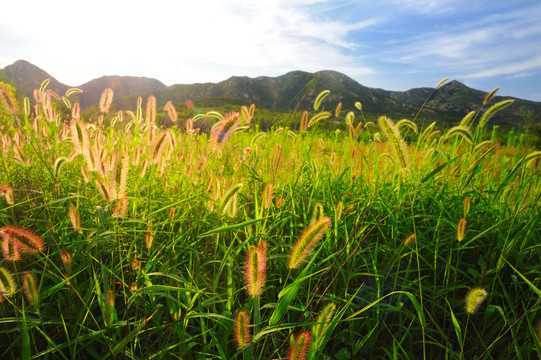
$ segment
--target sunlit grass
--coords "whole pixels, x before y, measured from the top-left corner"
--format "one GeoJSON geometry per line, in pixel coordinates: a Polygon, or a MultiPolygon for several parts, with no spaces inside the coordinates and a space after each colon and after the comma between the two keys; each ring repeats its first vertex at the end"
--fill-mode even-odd
{"type": "MultiPolygon", "coordinates": [[[[265,133],[256,131],[257,109],[242,107],[232,114],[208,113],[189,119],[175,119],[175,126],[167,129],[156,122],[156,98],[138,102],[138,108],[124,114],[108,113],[113,92],[106,89],[97,119],[81,119],[73,90],[64,95],[74,110],[61,112],[44,85],[36,94],[33,110],[20,112],[14,99],[4,95],[9,108],[2,115],[0,166],[0,234],[2,241],[0,288],[0,358],[130,358],[235,359],[306,358],[311,359],[394,358],[534,358],[539,355],[541,208],[540,152],[524,146],[502,146],[484,132],[488,120],[502,105],[472,115],[444,133],[429,126],[385,118],[381,129],[375,123],[360,124],[353,115],[334,112],[336,120],[347,122],[349,132],[318,131],[318,125],[333,115],[323,109],[326,93],[318,97],[314,113],[302,115],[300,130],[275,128],[265,133]],[[469,302],[473,289],[483,290],[483,301],[469,302]],[[197,131],[203,120],[214,124],[210,132],[197,131]]],[[[171,102],[164,109],[176,118],[171,102]]]]}

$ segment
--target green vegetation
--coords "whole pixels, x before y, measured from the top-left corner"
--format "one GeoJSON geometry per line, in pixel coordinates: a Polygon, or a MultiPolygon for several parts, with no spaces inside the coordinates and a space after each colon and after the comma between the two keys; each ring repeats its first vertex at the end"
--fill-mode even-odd
{"type": "Polygon", "coordinates": [[[265,120],[265,112],[243,103],[227,114],[201,108],[201,114],[189,113],[194,109],[168,105],[162,113],[156,106],[156,98],[139,99],[133,111],[111,112],[112,90],[107,90],[89,122],[69,91],[57,101],[44,83],[32,103],[28,98],[18,104],[12,91],[0,85],[0,166],[0,238],[2,242],[0,270],[0,359],[100,359],[105,358],[178,359],[439,359],[529,359],[541,356],[541,199],[540,152],[528,146],[521,136],[511,132],[504,147],[492,131],[489,116],[509,104],[488,102],[449,129],[390,117],[365,118],[365,105],[348,103],[348,113],[332,102],[332,93],[321,95],[311,113],[289,113],[282,122],[265,120]]]}

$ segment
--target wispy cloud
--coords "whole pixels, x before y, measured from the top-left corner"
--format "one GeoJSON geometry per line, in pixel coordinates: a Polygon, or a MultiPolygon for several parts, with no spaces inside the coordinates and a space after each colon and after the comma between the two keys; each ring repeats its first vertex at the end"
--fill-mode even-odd
{"type": "MultiPolygon", "coordinates": [[[[226,1],[212,0],[192,2],[161,1],[155,4],[137,0],[131,2],[102,0],[78,5],[80,10],[75,10],[71,1],[62,0],[55,3],[55,13],[49,10],[50,4],[29,0],[27,5],[34,10],[24,19],[15,17],[0,20],[20,35],[29,39],[44,37],[44,33],[62,41],[49,44],[60,47],[64,45],[70,49],[70,56],[59,58],[50,56],[52,52],[39,54],[47,60],[37,62],[54,74],[78,67],[83,53],[85,59],[92,62],[93,66],[85,66],[87,71],[98,71],[107,66],[113,73],[151,76],[161,78],[174,78],[176,82],[217,81],[234,74],[257,75],[278,75],[280,71],[296,69],[315,71],[324,68],[361,73],[373,73],[372,69],[350,53],[359,45],[347,36],[352,32],[368,28],[378,23],[378,19],[369,19],[348,23],[321,11],[331,3],[327,0],[275,0],[260,2],[241,0],[226,1]],[[215,70],[222,66],[224,74],[217,79],[215,70]]],[[[100,75],[81,72],[64,81],[77,84],[90,79],[84,77],[100,75]]],[[[20,6],[11,1],[7,13],[20,13],[20,6]]]]}
{"type": "Polygon", "coordinates": [[[541,69],[541,56],[536,57],[536,58],[516,63],[509,64],[492,68],[474,73],[466,74],[462,76],[468,79],[477,78],[481,78],[498,76],[511,74],[517,77],[525,76],[523,72],[528,71],[534,69],[541,69]]]}
{"type": "Polygon", "coordinates": [[[486,74],[482,76],[498,75],[502,74],[503,69],[507,69],[505,74],[514,69],[521,71],[522,67],[515,64],[535,64],[541,47],[541,38],[541,23],[537,20],[541,14],[541,6],[536,6],[503,14],[491,15],[463,23],[447,26],[445,30],[429,32],[403,39],[403,44],[397,46],[402,56],[398,57],[395,61],[407,63],[418,63],[439,66],[445,65],[454,68],[454,73],[469,74],[470,78],[477,74],[486,74]],[[529,39],[538,43],[539,47],[524,46],[523,40],[529,39]],[[481,71],[480,68],[497,68],[501,71],[481,71]]]}
{"type": "Polygon", "coordinates": [[[465,79],[486,79],[502,76],[506,79],[516,79],[516,83],[534,82],[523,73],[533,73],[534,78],[541,76],[537,65],[541,47],[541,2],[518,0],[512,4],[504,0],[381,0],[375,1],[341,0],[213,0],[185,1],[163,0],[151,3],[145,0],[98,0],[91,2],[55,1],[54,5],[40,0],[6,1],[1,12],[10,16],[0,17],[0,65],[5,66],[20,58],[33,62],[64,83],[78,85],[99,76],[116,74],[154,77],[166,83],[218,82],[234,75],[258,76],[263,75],[276,76],[292,70],[316,71],[326,69],[341,71],[366,85],[395,89],[429,85],[445,76],[459,76],[465,79]]]}
{"type": "Polygon", "coordinates": [[[456,11],[462,1],[454,0],[393,0],[394,5],[402,8],[403,9],[411,11],[422,14],[440,14],[452,12],[456,11]]]}

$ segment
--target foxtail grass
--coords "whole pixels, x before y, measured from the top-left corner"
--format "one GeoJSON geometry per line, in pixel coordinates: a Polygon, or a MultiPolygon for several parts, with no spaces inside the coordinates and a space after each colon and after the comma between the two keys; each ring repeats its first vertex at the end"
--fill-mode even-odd
{"type": "Polygon", "coordinates": [[[178,115],[172,101],[169,101],[165,104],[164,109],[167,113],[171,121],[175,123],[178,119],[178,115]]]}
{"type": "Polygon", "coordinates": [[[336,305],[333,303],[329,303],[321,310],[316,320],[317,324],[313,328],[313,332],[315,340],[318,344],[321,344],[327,330],[336,310],[336,305]]]}
{"type": "Polygon", "coordinates": [[[233,327],[234,336],[236,344],[238,349],[242,349],[246,347],[250,344],[251,340],[250,327],[250,319],[246,310],[239,310],[234,317],[235,321],[233,327]]]}
{"type": "Polygon", "coordinates": [[[22,285],[25,295],[27,299],[34,307],[38,307],[39,301],[39,295],[37,281],[35,275],[31,272],[25,272],[22,276],[22,285]]]}
{"type": "Polygon", "coordinates": [[[13,191],[12,187],[5,185],[0,184],[0,197],[3,197],[8,205],[13,205],[14,202],[13,191]]]}
{"type": "Polygon", "coordinates": [[[269,209],[272,204],[274,190],[273,185],[272,183],[267,183],[264,188],[263,191],[262,198],[262,202],[263,208],[268,209],[269,209]]]}
{"type": "Polygon", "coordinates": [[[402,137],[398,128],[388,117],[382,116],[378,118],[378,122],[381,129],[384,134],[389,141],[393,154],[399,165],[400,169],[400,175],[402,180],[405,181],[411,179],[411,169],[408,148],[402,137]]]}
{"type": "Polygon", "coordinates": [[[331,91],[329,90],[325,90],[320,93],[319,93],[314,102],[314,103],[313,107],[315,111],[318,111],[321,104],[324,99],[329,95],[331,91]]]}
{"type": "Polygon", "coordinates": [[[468,314],[472,314],[476,313],[483,302],[486,298],[488,294],[486,290],[481,288],[472,288],[468,293],[465,298],[465,309],[468,314]]]}
{"type": "Polygon", "coordinates": [[[311,251],[323,237],[331,225],[331,220],[327,217],[323,217],[311,223],[304,231],[294,245],[291,250],[289,257],[288,267],[291,269],[295,269],[299,267],[303,261],[307,258],[311,251]]]}
{"type": "Polygon", "coordinates": [[[25,253],[34,253],[44,251],[46,247],[45,241],[39,236],[33,232],[29,230],[14,226],[7,226],[0,228],[0,238],[2,238],[4,243],[10,243],[16,248],[25,253]]]}
{"type": "Polygon", "coordinates": [[[312,340],[311,336],[311,332],[307,330],[303,330],[296,335],[294,342],[291,346],[287,356],[287,360],[305,360],[307,359],[311,341],[312,340]]]}
{"type": "Polygon", "coordinates": [[[109,88],[106,88],[102,93],[100,100],[99,105],[100,112],[104,113],[108,113],[111,106],[114,94],[113,90],[109,88]]]}
{"type": "Polygon", "coordinates": [[[246,288],[249,296],[252,297],[261,296],[265,284],[266,274],[267,252],[267,246],[266,242],[261,242],[258,246],[251,248],[246,254],[244,274],[245,274],[246,288]]]}
{"type": "Polygon", "coordinates": [[[8,297],[12,296],[16,293],[17,289],[17,285],[14,278],[13,274],[4,267],[0,265],[0,292],[3,296],[8,297]]]}
{"type": "Polygon", "coordinates": [[[7,110],[13,115],[17,114],[18,110],[18,104],[14,97],[8,89],[2,84],[0,84],[0,101],[3,105],[6,110],[7,110]]]}
{"type": "Polygon", "coordinates": [[[458,221],[457,226],[457,239],[460,243],[464,238],[466,225],[466,219],[464,218],[462,218],[458,221]]]}

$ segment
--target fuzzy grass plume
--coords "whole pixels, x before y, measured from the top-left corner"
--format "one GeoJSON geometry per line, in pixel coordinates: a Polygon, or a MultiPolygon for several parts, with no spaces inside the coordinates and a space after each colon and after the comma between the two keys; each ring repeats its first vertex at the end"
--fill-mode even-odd
{"type": "Polygon", "coordinates": [[[70,220],[73,228],[75,232],[80,233],[82,233],[81,224],[80,214],[79,213],[76,206],[72,204],[70,204],[69,211],[70,220]]]}
{"type": "Polygon", "coordinates": [[[25,272],[22,276],[22,281],[24,293],[28,301],[35,307],[37,307],[39,302],[39,295],[37,281],[35,275],[31,272],[25,272]]]}
{"type": "Polygon", "coordinates": [[[406,237],[406,238],[403,242],[405,246],[412,246],[414,243],[416,239],[416,233],[413,233],[406,237]]]}
{"type": "Polygon", "coordinates": [[[108,113],[111,105],[112,103],[114,93],[112,89],[108,88],[106,88],[102,93],[100,100],[99,105],[100,112],[104,113],[108,113]]]}
{"type": "Polygon", "coordinates": [[[0,294],[7,297],[14,295],[17,289],[17,285],[13,276],[4,266],[0,267],[0,294]]]}
{"type": "Polygon", "coordinates": [[[314,110],[317,112],[323,100],[329,95],[331,91],[329,90],[324,90],[317,96],[314,102],[314,110]]]}
{"type": "Polygon", "coordinates": [[[4,107],[7,110],[12,114],[15,115],[18,111],[18,106],[17,102],[14,97],[8,89],[2,84],[0,84],[0,102],[4,107]]]}
{"type": "Polygon", "coordinates": [[[457,226],[457,239],[460,243],[464,238],[466,225],[466,219],[464,218],[462,218],[458,221],[457,226]]]}
{"type": "Polygon", "coordinates": [[[313,223],[319,220],[324,217],[324,209],[322,204],[320,203],[316,203],[313,210],[312,214],[311,223],[313,223]]]}
{"type": "Polygon", "coordinates": [[[316,342],[320,344],[324,337],[330,322],[332,321],[334,314],[336,310],[336,305],[333,303],[329,303],[321,310],[316,321],[317,323],[313,328],[313,332],[316,342]]]}
{"type": "Polygon", "coordinates": [[[238,349],[246,348],[250,343],[251,339],[250,328],[249,329],[250,321],[249,316],[246,310],[239,310],[235,316],[235,321],[233,327],[234,336],[238,349]]]}
{"type": "Polygon", "coordinates": [[[286,360],[306,360],[308,355],[308,351],[310,347],[311,340],[311,332],[306,330],[299,332],[295,337],[295,341],[291,346],[286,360]]]}
{"type": "Polygon", "coordinates": [[[13,194],[13,189],[9,186],[0,184],[0,197],[4,197],[5,200],[8,205],[13,205],[14,201],[13,194]]]}
{"type": "Polygon", "coordinates": [[[495,104],[486,111],[481,118],[479,122],[479,127],[483,128],[491,117],[496,113],[502,110],[512,104],[515,100],[505,100],[497,103],[495,104]]]}
{"type": "Polygon", "coordinates": [[[488,294],[487,291],[481,288],[473,288],[467,293],[465,300],[465,309],[468,314],[474,314],[479,308],[482,303],[486,298],[488,294]]]}
{"type": "Polygon", "coordinates": [[[311,251],[317,244],[325,234],[328,229],[331,225],[331,219],[328,217],[323,217],[318,220],[310,224],[304,231],[291,250],[289,259],[288,268],[293,269],[298,268],[302,262],[306,259],[311,251]]]}
{"type": "Polygon", "coordinates": [[[264,188],[263,190],[262,199],[262,204],[265,209],[269,209],[272,204],[273,194],[273,184],[271,183],[267,183],[264,188]]]}
{"type": "Polygon", "coordinates": [[[178,115],[175,108],[172,103],[172,101],[169,101],[165,104],[164,109],[167,113],[169,117],[172,122],[176,122],[178,119],[178,115]]]}
{"type": "Polygon", "coordinates": [[[249,296],[253,298],[262,294],[263,288],[265,283],[266,275],[267,246],[266,242],[262,242],[257,246],[252,248],[247,252],[245,262],[245,267],[244,271],[247,290],[249,296]]]}
{"type": "Polygon", "coordinates": [[[390,143],[395,159],[397,159],[400,168],[400,172],[401,178],[405,181],[411,179],[411,172],[408,148],[402,137],[398,128],[392,121],[391,119],[385,116],[378,117],[378,122],[381,129],[390,143]]]}
{"type": "Polygon", "coordinates": [[[34,253],[45,250],[46,246],[44,240],[39,236],[29,230],[14,226],[7,226],[0,228],[0,236],[3,240],[3,244],[2,246],[5,258],[7,259],[11,256],[10,252],[5,253],[8,248],[16,252],[16,254],[23,253],[34,253]]]}
{"type": "MultiPolygon", "coordinates": [[[[236,214],[237,208],[237,195],[240,190],[244,184],[240,183],[232,186],[226,191],[223,197],[219,208],[219,212],[223,215],[231,215],[236,214]]],[[[229,216],[232,217],[234,216],[229,216]]]]}

